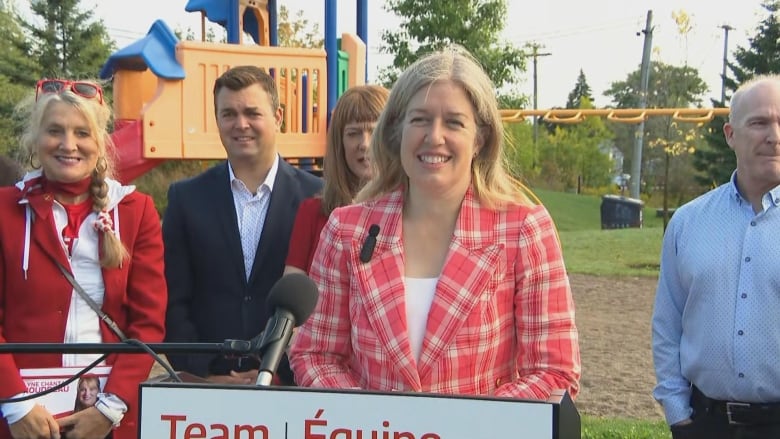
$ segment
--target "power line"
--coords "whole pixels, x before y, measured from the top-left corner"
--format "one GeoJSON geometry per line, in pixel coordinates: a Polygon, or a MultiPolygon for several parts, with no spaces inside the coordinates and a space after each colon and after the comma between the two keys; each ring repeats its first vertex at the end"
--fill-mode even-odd
{"type": "Polygon", "coordinates": [[[516,43],[523,43],[542,40],[553,40],[557,39],[610,30],[617,30],[623,28],[632,27],[636,25],[636,19],[631,17],[631,20],[623,19],[619,21],[607,22],[597,25],[553,30],[536,34],[524,35],[512,35],[508,36],[509,40],[516,43]]]}

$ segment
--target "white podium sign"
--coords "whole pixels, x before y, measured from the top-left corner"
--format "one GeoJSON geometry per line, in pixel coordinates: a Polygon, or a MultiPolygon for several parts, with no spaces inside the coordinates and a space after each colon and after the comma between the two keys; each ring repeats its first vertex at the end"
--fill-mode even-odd
{"type": "Polygon", "coordinates": [[[359,391],[292,388],[286,387],[225,386],[202,384],[157,383],[153,385],[141,384],[140,439],[193,439],[197,438],[246,439],[410,439],[503,438],[548,439],[553,437],[554,405],[547,402],[490,398],[473,398],[414,393],[382,393],[359,391]]]}

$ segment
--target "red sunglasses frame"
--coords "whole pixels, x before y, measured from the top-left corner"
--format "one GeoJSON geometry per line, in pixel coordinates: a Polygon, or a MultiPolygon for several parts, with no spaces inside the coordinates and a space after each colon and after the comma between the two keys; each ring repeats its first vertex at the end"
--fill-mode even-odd
{"type": "Polygon", "coordinates": [[[104,103],[103,90],[100,85],[92,82],[80,81],[75,81],[63,79],[41,79],[36,84],[36,103],[41,94],[59,94],[66,90],[68,90],[79,96],[89,99],[98,99],[101,105],[104,103]],[[95,94],[86,93],[79,88],[85,86],[94,90],[95,94]],[[48,84],[57,84],[54,90],[44,88],[48,84]]]}

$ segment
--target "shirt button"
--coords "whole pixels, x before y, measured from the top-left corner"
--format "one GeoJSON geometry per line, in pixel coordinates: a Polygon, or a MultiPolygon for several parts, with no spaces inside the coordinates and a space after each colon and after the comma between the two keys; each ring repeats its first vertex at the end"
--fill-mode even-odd
{"type": "Polygon", "coordinates": [[[500,378],[498,378],[495,383],[496,385],[496,387],[500,387],[503,382],[504,381],[500,378]]]}
{"type": "Polygon", "coordinates": [[[739,373],[738,376],[740,378],[744,378],[744,373],[739,373]]]}
{"type": "Polygon", "coordinates": [[[252,297],[248,295],[244,297],[244,299],[247,303],[248,302],[252,300],[252,297]]]}
{"type": "Polygon", "coordinates": [[[755,226],[756,224],[756,222],[755,221],[751,221],[750,224],[751,226],[755,226]]]}
{"type": "Polygon", "coordinates": [[[739,330],[738,333],[738,335],[742,336],[743,334],[744,336],[744,332],[743,330],[739,330]]]}
{"type": "Polygon", "coordinates": [[[743,298],[743,299],[747,297],[747,294],[743,293],[741,294],[741,298],[743,298]]]}
{"type": "Polygon", "coordinates": [[[745,262],[750,262],[751,258],[750,257],[746,257],[745,260],[745,262]]]}

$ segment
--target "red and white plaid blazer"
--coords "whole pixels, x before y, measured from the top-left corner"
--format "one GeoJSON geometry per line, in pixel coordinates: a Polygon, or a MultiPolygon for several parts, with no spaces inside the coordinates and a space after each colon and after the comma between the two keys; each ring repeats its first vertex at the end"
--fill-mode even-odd
{"type": "Polygon", "coordinates": [[[430,311],[419,364],[414,360],[406,327],[402,218],[403,192],[399,190],[375,201],[335,209],[324,230],[309,273],[321,291],[317,308],[307,322],[297,331],[290,350],[290,361],[298,385],[333,388],[358,388],[383,391],[419,391],[452,394],[489,395],[546,400],[554,389],[566,389],[573,398],[579,390],[580,359],[572,296],[554,224],[544,206],[513,206],[503,212],[483,208],[470,189],[464,200],[446,262],[437,285],[430,311]],[[360,262],[360,251],[372,223],[381,227],[375,250],[369,263],[360,262]]]}

